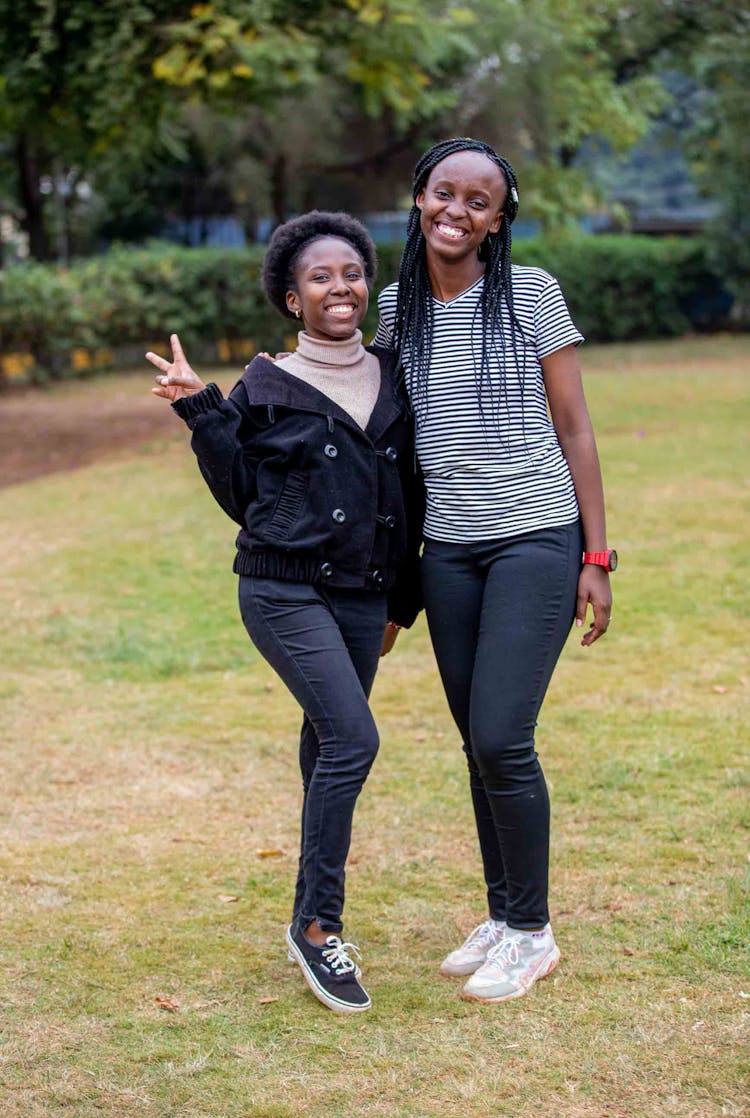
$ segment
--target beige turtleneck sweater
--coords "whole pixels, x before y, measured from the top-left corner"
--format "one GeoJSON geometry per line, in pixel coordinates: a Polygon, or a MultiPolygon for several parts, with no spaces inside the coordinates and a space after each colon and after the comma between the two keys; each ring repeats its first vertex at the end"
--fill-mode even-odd
{"type": "Polygon", "coordinates": [[[306,382],[324,394],[350,415],[363,430],[367,426],[380,390],[380,362],[363,348],[361,330],[356,330],[352,337],[341,341],[324,341],[312,338],[304,331],[299,332],[297,350],[275,363],[281,368],[306,382]]]}

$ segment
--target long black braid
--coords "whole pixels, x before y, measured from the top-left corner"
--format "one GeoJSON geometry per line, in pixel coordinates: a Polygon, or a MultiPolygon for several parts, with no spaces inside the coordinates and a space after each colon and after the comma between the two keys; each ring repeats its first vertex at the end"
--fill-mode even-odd
{"type": "MultiPolygon", "coordinates": [[[[424,238],[420,225],[420,211],[416,205],[416,197],[425,187],[431,171],[447,157],[463,151],[474,151],[484,154],[496,164],[504,176],[507,192],[502,212],[504,217],[497,233],[489,233],[479,249],[479,259],[485,263],[485,277],[478,310],[481,314],[481,361],[475,377],[481,415],[485,418],[485,403],[489,402],[489,410],[496,422],[502,399],[508,404],[504,374],[498,387],[493,386],[490,374],[490,354],[507,349],[503,326],[502,305],[506,305],[510,323],[510,342],[523,396],[524,356],[523,331],[514,310],[511,276],[511,225],[518,212],[518,186],[515,173],[509,162],[488,145],[475,139],[463,137],[440,142],[429,149],[416,164],[413,180],[413,197],[415,202],[409,214],[406,239],[401,259],[393,340],[401,368],[401,375],[407,382],[413,405],[427,406],[428,372],[432,349],[434,319],[431,287],[428,274],[424,238]]],[[[505,368],[501,357],[500,368],[505,368]]]]}

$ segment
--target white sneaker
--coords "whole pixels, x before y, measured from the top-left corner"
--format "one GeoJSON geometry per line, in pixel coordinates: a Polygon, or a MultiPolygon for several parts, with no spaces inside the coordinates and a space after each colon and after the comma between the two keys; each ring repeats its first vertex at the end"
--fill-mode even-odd
{"type": "Polygon", "coordinates": [[[555,943],[549,923],[541,932],[524,932],[506,928],[504,939],[489,950],[486,961],[469,979],[463,988],[462,995],[466,999],[492,1003],[517,998],[528,992],[536,981],[549,975],[556,966],[560,958],[560,952],[555,943]]]}
{"type": "Polygon", "coordinates": [[[506,922],[489,919],[475,928],[460,947],[452,951],[443,961],[439,969],[440,973],[445,976],[458,977],[473,974],[486,960],[490,949],[500,944],[506,929],[506,922]]]}

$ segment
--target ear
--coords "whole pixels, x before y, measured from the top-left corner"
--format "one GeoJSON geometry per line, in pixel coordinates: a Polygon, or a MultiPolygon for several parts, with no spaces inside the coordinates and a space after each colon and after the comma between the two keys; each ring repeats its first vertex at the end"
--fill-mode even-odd
{"type": "Polygon", "coordinates": [[[489,228],[488,232],[494,234],[498,232],[502,223],[504,215],[501,210],[496,216],[489,228]]]}
{"type": "Polygon", "coordinates": [[[418,193],[415,199],[415,204],[420,211],[422,210],[424,204],[425,194],[425,190],[423,189],[418,192],[418,193]]]}
{"type": "Polygon", "coordinates": [[[301,310],[301,305],[297,293],[291,290],[287,292],[285,297],[287,309],[293,314],[301,310]]]}

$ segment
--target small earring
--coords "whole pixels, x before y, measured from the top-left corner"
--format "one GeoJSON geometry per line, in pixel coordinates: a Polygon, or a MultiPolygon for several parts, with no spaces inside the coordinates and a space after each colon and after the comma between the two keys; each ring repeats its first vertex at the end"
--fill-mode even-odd
{"type": "Polygon", "coordinates": [[[299,319],[303,316],[301,310],[298,309],[294,311],[294,314],[297,319],[299,319]]]}

